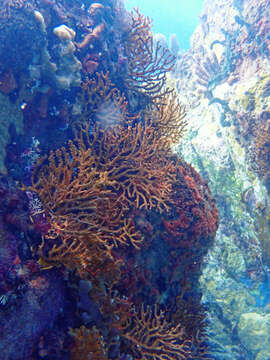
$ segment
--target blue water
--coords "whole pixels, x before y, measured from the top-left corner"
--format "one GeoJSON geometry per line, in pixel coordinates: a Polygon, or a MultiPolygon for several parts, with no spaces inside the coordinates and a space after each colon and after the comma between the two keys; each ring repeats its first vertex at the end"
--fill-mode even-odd
{"type": "Polygon", "coordinates": [[[130,10],[134,7],[139,7],[142,13],[153,19],[153,31],[156,33],[163,33],[169,40],[170,34],[176,34],[181,48],[183,50],[187,50],[190,46],[190,38],[196,27],[199,23],[199,15],[202,9],[203,0],[174,0],[170,1],[164,0],[126,0],[125,4],[127,9],[130,10]]]}

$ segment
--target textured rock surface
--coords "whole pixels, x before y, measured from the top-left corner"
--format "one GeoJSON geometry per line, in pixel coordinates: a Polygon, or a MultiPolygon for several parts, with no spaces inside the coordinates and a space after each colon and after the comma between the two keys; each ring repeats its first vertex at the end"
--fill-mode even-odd
{"type": "Polygon", "coordinates": [[[6,173],[6,170],[4,162],[6,154],[6,146],[10,140],[9,131],[9,127],[12,123],[14,125],[18,134],[21,134],[23,129],[23,116],[20,107],[20,101],[18,101],[14,104],[9,101],[8,96],[0,93],[0,172],[6,173]]]}
{"type": "Polygon", "coordinates": [[[263,316],[256,313],[245,313],[240,316],[240,319],[238,325],[238,331],[239,337],[246,348],[254,353],[259,350],[269,348],[270,344],[269,338],[270,332],[270,314],[263,316]]]}
{"type": "MultiPolygon", "coordinates": [[[[206,0],[201,15],[201,23],[193,35],[191,49],[180,56],[175,74],[174,75],[182,102],[186,104],[188,112],[189,131],[185,142],[181,144],[180,152],[208,181],[216,199],[220,217],[220,224],[215,245],[206,260],[207,264],[201,280],[204,301],[209,309],[209,331],[216,359],[267,359],[268,355],[265,341],[257,341],[253,348],[248,338],[255,329],[244,330],[244,320],[249,313],[266,321],[262,314],[267,311],[267,305],[270,299],[268,270],[270,254],[269,221],[269,196],[267,150],[269,135],[265,129],[270,117],[269,96],[270,65],[269,56],[269,20],[269,1],[211,1],[206,0]]],[[[264,335],[269,337],[266,322],[264,335]]]]}

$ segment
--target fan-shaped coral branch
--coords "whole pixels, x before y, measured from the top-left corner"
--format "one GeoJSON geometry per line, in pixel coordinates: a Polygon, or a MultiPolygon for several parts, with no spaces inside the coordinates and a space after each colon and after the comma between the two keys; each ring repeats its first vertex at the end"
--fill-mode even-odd
{"type": "MultiPolygon", "coordinates": [[[[47,268],[61,264],[71,270],[76,270],[81,279],[85,277],[97,280],[99,276],[102,272],[103,283],[107,283],[105,279],[108,277],[108,274],[116,274],[119,270],[120,262],[115,262],[110,252],[111,248],[94,241],[91,238],[91,234],[88,236],[77,238],[71,236],[63,235],[59,232],[61,238],[50,238],[48,234],[43,240],[41,245],[40,245],[37,253],[40,257],[39,263],[42,267],[47,268]]],[[[56,227],[54,223],[52,227],[56,227]]]]}
{"type": "Polygon", "coordinates": [[[121,202],[132,205],[138,208],[153,209],[160,211],[164,209],[168,210],[168,203],[170,200],[171,184],[175,178],[175,168],[173,162],[167,159],[168,148],[166,142],[156,137],[155,129],[150,122],[140,122],[134,125],[125,126],[118,126],[103,132],[101,141],[97,138],[92,141],[89,136],[87,129],[81,132],[78,141],[83,147],[85,143],[83,135],[87,143],[92,147],[95,154],[95,167],[106,173],[112,181],[110,187],[121,202]]]}
{"type": "Polygon", "coordinates": [[[138,358],[145,360],[172,360],[187,359],[188,357],[190,341],[186,339],[184,331],[180,324],[172,328],[166,320],[163,311],[158,311],[156,305],[154,309],[148,308],[145,310],[142,306],[139,312],[134,312],[133,316],[128,319],[127,323],[123,325],[122,334],[123,337],[130,341],[131,348],[135,354],[139,354],[138,358]]]}
{"type": "Polygon", "coordinates": [[[137,123],[126,128],[121,126],[103,131],[95,128],[92,135],[89,134],[89,126],[81,130],[76,136],[76,142],[70,141],[68,148],[62,148],[50,153],[49,157],[40,159],[33,172],[32,186],[27,189],[37,193],[50,219],[51,228],[47,238],[52,241],[52,245],[47,247],[43,243],[40,248],[40,254],[50,262],[61,263],[69,267],[75,267],[81,273],[82,269],[91,268],[94,257],[110,258],[110,248],[130,243],[136,248],[140,247],[141,238],[128,215],[130,205],[139,208],[163,210],[168,209],[172,187],[172,183],[175,179],[175,165],[166,157],[167,149],[165,142],[156,138],[154,129],[150,123],[137,123]]]}
{"type": "Polygon", "coordinates": [[[79,99],[82,106],[81,115],[75,122],[75,124],[85,124],[86,121],[91,122],[98,123],[101,127],[106,128],[119,124],[124,123],[124,120],[129,121],[133,120],[136,117],[128,113],[127,106],[127,102],[124,95],[114,85],[109,78],[109,72],[105,73],[96,73],[96,77],[86,80],[82,85],[81,97],[79,99]]]}
{"type": "Polygon", "coordinates": [[[112,242],[115,246],[120,243],[124,243],[129,235],[135,245],[137,236],[129,231],[133,229],[130,223],[124,221],[124,208],[112,190],[116,180],[108,177],[108,173],[106,169],[97,169],[96,159],[92,149],[87,147],[81,141],[77,146],[74,142],[70,141],[68,150],[63,148],[51,153],[46,164],[46,159],[41,159],[37,165],[33,177],[33,185],[31,189],[38,193],[44,207],[50,215],[52,230],[58,235],[69,237],[73,236],[77,239],[84,238],[91,235],[91,242],[95,241],[110,246],[112,242]]]}
{"type": "Polygon", "coordinates": [[[186,129],[187,122],[185,118],[186,114],[185,107],[179,102],[176,92],[171,93],[161,96],[156,102],[155,100],[154,106],[150,106],[150,110],[145,113],[146,118],[151,118],[152,123],[155,130],[155,136],[158,138],[168,142],[168,144],[177,144],[184,133],[186,129]]]}
{"type": "MultiPolygon", "coordinates": [[[[151,32],[151,21],[140,14],[138,10],[134,10],[131,14],[131,27],[126,40],[125,43],[128,60],[128,72],[126,82],[126,86],[134,91],[142,92],[144,93],[153,99],[159,96],[166,81],[166,73],[172,70],[175,62],[175,58],[167,48],[163,48],[160,43],[154,46],[153,35],[151,32]]],[[[166,88],[163,93],[169,91],[166,88]]]]}

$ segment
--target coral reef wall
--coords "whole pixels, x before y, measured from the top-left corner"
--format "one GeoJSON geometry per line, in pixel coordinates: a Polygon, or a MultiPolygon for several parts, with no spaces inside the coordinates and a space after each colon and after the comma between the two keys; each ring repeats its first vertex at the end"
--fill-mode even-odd
{"type": "Polygon", "coordinates": [[[162,359],[173,360],[212,359],[206,334],[206,314],[199,285],[204,259],[214,242],[219,220],[217,207],[207,183],[194,168],[172,150],[173,145],[178,144],[186,130],[186,109],[178,98],[176,90],[167,86],[167,75],[174,68],[176,57],[168,48],[155,41],[151,28],[152,22],[137,9],[127,13],[121,0],[80,1],[76,0],[3,0],[0,10],[0,132],[0,323],[4,325],[0,337],[1,360],[31,360],[52,359],[56,360],[109,359],[162,359]]]}
{"type": "Polygon", "coordinates": [[[220,224],[215,245],[206,258],[207,265],[201,278],[204,302],[209,306],[209,330],[212,340],[212,345],[218,359],[268,359],[270,355],[269,344],[269,305],[270,225],[270,188],[269,184],[270,164],[270,134],[269,130],[270,118],[270,57],[270,4],[268,0],[247,0],[211,1],[206,0],[200,15],[201,22],[192,37],[190,51],[179,54],[175,71],[172,75],[172,80],[176,81],[180,98],[186,106],[189,131],[185,141],[179,148],[185,159],[193,164],[208,181],[216,199],[220,217],[220,224]]]}

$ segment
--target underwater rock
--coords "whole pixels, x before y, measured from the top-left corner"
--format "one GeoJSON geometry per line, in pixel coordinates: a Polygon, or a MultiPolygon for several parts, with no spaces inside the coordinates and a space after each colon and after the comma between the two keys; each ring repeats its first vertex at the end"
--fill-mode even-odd
{"type": "Polygon", "coordinates": [[[250,351],[254,353],[267,349],[270,345],[269,334],[270,336],[270,315],[261,315],[257,313],[253,312],[254,313],[243,313],[240,317],[239,322],[237,327],[238,329],[238,333],[241,343],[250,351]]]}
{"type": "Polygon", "coordinates": [[[0,81],[0,91],[5,94],[8,95],[14,91],[18,86],[15,78],[12,71],[9,69],[1,74],[0,81]]]}
{"type": "Polygon", "coordinates": [[[268,360],[270,357],[270,351],[266,350],[261,350],[256,356],[255,360],[268,360]]]}
{"type": "Polygon", "coordinates": [[[40,50],[45,46],[46,42],[45,34],[41,29],[38,22],[36,20],[35,16],[32,12],[20,10],[12,10],[11,15],[7,17],[0,16],[0,69],[3,70],[11,69],[14,73],[18,74],[22,71],[26,71],[33,58],[38,56],[40,54],[40,50]]]}
{"type": "Polygon", "coordinates": [[[269,36],[265,35],[266,19],[270,16],[269,2],[263,0],[257,1],[211,1],[205,0],[201,16],[202,22],[195,31],[191,40],[191,48],[182,59],[177,60],[176,69],[173,75],[178,83],[179,95],[181,100],[188,108],[187,116],[190,129],[185,142],[180,143],[180,153],[208,180],[215,197],[220,216],[220,225],[214,246],[206,258],[206,266],[200,279],[203,293],[203,299],[209,310],[209,332],[214,344],[219,343],[217,358],[239,359],[259,356],[256,351],[251,349],[245,353],[234,330],[242,314],[256,312],[263,302],[266,291],[263,286],[265,275],[269,266],[269,188],[270,169],[269,154],[269,79],[270,65],[268,52],[269,46],[269,36]]]}
{"type": "Polygon", "coordinates": [[[9,126],[13,123],[18,134],[22,134],[23,130],[23,117],[21,109],[19,106],[20,105],[19,100],[16,104],[11,103],[9,99],[6,95],[0,94],[0,152],[0,173],[6,173],[6,169],[4,164],[6,153],[6,147],[10,140],[9,131],[9,126]]]}
{"type": "Polygon", "coordinates": [[[34,345],[38,342],[40,335],[48,328],[53,325],[60,313],[63,302],[63,286],[60,277],[54,274],[46,272],[41,276],[35,276],[30,280],[28,289],[18,298],[16,306],[11,311],[0,309],[0,320],[2,324],[2,331],[0,337],[1,360],[16,360],[29,359],[32,353],[34,345]]]}

